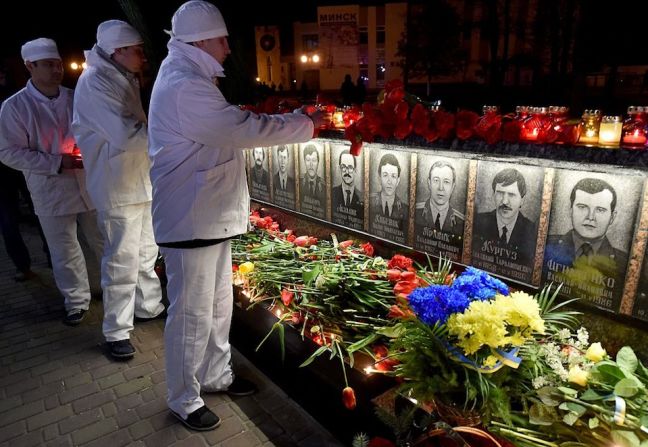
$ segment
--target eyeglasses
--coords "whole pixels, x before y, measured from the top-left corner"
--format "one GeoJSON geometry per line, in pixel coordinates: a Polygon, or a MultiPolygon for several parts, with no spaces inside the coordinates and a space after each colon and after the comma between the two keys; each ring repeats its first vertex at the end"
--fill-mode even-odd
{"type": "Polygon", "coordinates": [[[346,172],[352,172],[355,170],[355,166],[350,165],[340,164],[340,167],[341,171],[346,172]]]}

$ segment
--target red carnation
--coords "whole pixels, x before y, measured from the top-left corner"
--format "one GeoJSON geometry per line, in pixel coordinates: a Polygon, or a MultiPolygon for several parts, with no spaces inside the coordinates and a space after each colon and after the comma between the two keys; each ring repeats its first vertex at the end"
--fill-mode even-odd
{"type": "Polygon", "coordinates": [[[367,447],[396,447],[396,445],[391,441],[381,437],[375,437],[370,440],[370,441],[367,447]]]}
{"type": "Polygon", "coordinates": [[[413,264],[413,260],[405,256],[398,254],[396,254],[389,260],[388,264],[388,268],[392,269],[395,268],[399,268],[403,270],[409,269],[413,264]]]}
{"type": "Polygon", "coordinates": [[[362,250],[363,250],[366,255],[372,257],[374,254],[374,247],[369,242],[365,242],[367,243],[361,245],[362,250]]]}

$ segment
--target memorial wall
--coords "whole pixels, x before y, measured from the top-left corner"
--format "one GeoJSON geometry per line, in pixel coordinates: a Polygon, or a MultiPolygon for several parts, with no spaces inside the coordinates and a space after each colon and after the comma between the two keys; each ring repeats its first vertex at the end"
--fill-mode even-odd
{"type": "Polygon", "coordinates": [[[319,138],[303,144],[255,148],[247,151],[250,195],[254,200],[344,227],[361,235],[377,238],[435,256],[442,256],[460,264],[474,266],[516,283],[535,288],[550,282],[563,283],[562,294],[608,312],[648,321],[648,260],[646,254],[646,239],[648,231],[648,168],[626,151],[555,148],[525,149],[506,147],[493,151],[482,146],[433,147],[392,144],[365,144],[359,157],[350,156],[348,142],[337,139],[319,138]]]}

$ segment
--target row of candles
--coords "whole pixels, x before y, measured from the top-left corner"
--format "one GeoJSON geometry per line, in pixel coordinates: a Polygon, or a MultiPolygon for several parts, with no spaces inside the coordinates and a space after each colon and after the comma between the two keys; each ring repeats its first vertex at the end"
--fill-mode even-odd
{"type": "MultiPolygon", "coordinates": [[[[613,115],[603,115],[599,109],[589,109],[585,110],[578,125],[570,127],[567,107],[558,106],[544,107],[537,107],[517,106],[515,119],[521,123],[520,139],[524,142],[538,142],[543,129],[551,128],[560,135],[561,127],[577,133],[574,135],[570,135],[567,141],[561,141],[559,137],[556,143],[575,142],[582,145],[610,148],[620,147],[635,149],[643,149],[648,147],[648,107],[630,106],[627,111],[627,116],[624,121],[621,116],[613,115]]],[[[495,106],[484,106],[485,114],[495,106]]]]}

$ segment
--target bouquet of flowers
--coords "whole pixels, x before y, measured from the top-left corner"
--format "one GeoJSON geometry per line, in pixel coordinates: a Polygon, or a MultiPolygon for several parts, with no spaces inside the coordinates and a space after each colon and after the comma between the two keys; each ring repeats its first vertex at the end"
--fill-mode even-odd
{"type": "MultiPolygon", "coordinates": [[[[511,390],[514,386],[515,371],[522,362],[521,351],[526,345],[535,343],[545,332],[547,324],[553,325],[569,317],[569,313],[556,310],[562,305],[553,306],[553,297],[546,290],[534,297],[522,292],[511,292],[504,283],[475,268],[468,267],[463,273],[446,284],[435,284],[414,290],[403,305],[403,312],[407,317],[395,319],[391,332],[396,335],[391,342],[391,353],[399,362],[393,373],[404,380],[403,391],[419,401],[432,403],[444,409],[454,408],[453,414],[466,420],[473,419],[476,411],[484,421],[496,418],[507,422],[511,421],[511,390]]],[[[447,421],[452,424],[457,422],[457,418],[447,421]]]]}

